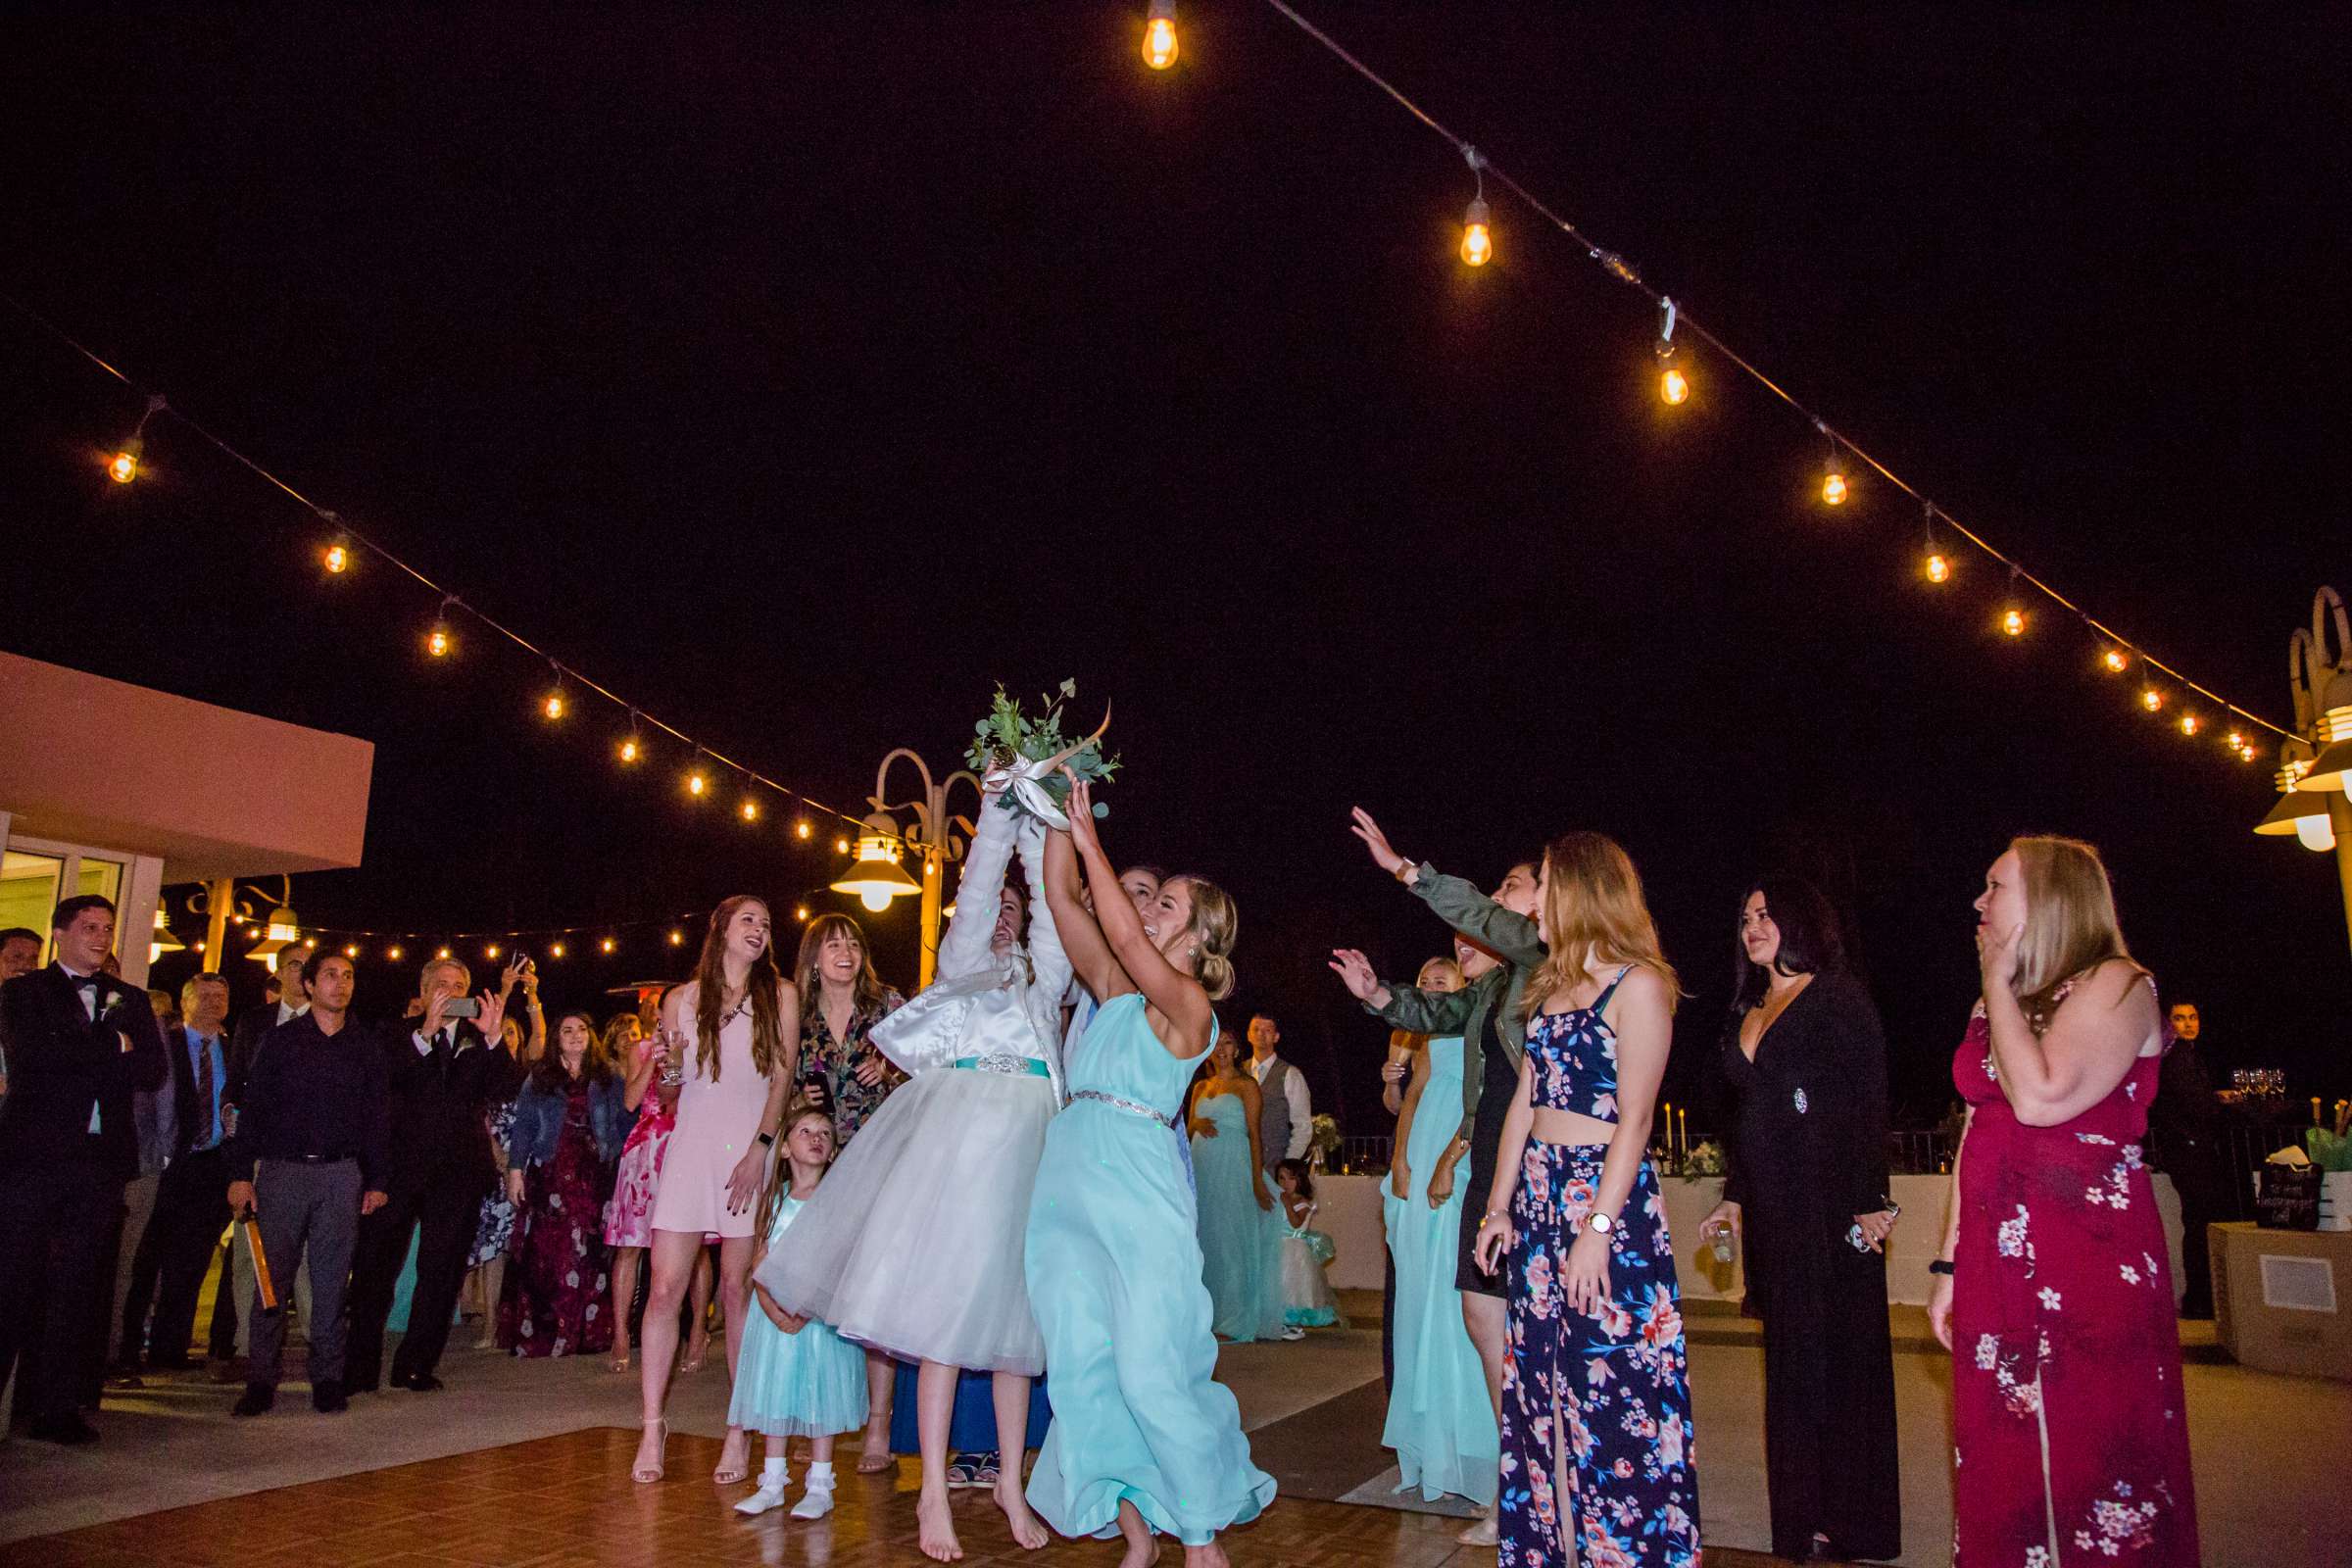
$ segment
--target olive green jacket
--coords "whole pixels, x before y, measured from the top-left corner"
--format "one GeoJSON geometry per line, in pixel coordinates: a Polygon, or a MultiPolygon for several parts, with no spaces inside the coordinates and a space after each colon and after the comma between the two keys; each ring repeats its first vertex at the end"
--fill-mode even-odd
{"type": "Polygon", "coordinates": [[[1497,1032],[1515,1072],[1523,1059],[1526,1036],[1525,985],[1547,956],[1536,922],[1503,907],[1463,879],[1443,874],[1423,861],[1410,887],[1445,922],[1497,955],[1503,962],[1457,993],[1432,992],[1410,987],[1392,987],[1387,1006],[1368,1008],[1395,1028],[1431,1036],[1460,1036],[1463,1041],[1462,1116],[1456,1136],[1467,1142],[1472,1136],[1484,1083],[1484,1056],[1490,1037],[1497,1032]],[[1500,1006],[1500,1030],[1489,1029],[1500,1006]]]}

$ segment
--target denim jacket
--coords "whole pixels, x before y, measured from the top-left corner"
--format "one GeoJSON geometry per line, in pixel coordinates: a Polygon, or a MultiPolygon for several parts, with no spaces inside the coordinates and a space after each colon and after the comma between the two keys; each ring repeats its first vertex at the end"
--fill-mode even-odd
{"type": "Polygon", "coordinates": [[[1392,987],[1388,1006],[1369,1009],[1393,1027],[1412,1033],[1437,1036],[1459,1035],[1463,1041],[1463,1107],[1457,1138],[1471,1139],[1484,1083],[1484,1057],[1488,1041],[1497,1033],[1515,1071],[1525,1055],[1525,985],[1547,956],[1535,921],[1502,907],[1464,879],[1443,874],[1423,861],[1410,887],[1445,922],[1496,954],[1503,962],[1457,993],[1430,992],[1411,987],[1392,987]],[[1500,1024],[1490,1031],[1499,1005],[1500,1024]]]}
{"type": "MultiPolygon", "coordinates": [[[[526,1079],[514,1104],[514,1114],[509,1146],[509,1168],[518,1169],[552,1162],[559,1147],[565,1111],[566,1092],[542,1090],[535,1075],[526,1079]]],[[[615,1075],[593,1082],[589,1088],[589,1123],[600,1156],[608,1162],[616,1159],[638,1113],[624,1107],[622,1079],[615,1075]]]]}

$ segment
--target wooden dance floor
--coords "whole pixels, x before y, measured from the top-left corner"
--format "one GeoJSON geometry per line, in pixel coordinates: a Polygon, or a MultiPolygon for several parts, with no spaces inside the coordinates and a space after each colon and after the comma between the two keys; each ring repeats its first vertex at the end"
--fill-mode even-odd
{"type": "MultiPolygon", "coordinates": [[[[625,1480],[636,1433],[600,1427],[462,1455],[295,1486],[0,1545],[0,1565],[56,1568],[560,1568],[564,1565],[770,1565],[774,1568],[889,1568],[927,1562],[916,1547],[912,1460],[904,1462],[900,1480],[843,1474],[837,1511],[814,1525],[790,1520],[785,1509],[749,1521],[731,1509],[748,1488],[715,1489],[708,1479],[719,1449],[716,1440],[673,1434],[664,1482],[642,1488],[625,1480]]],[[[1494,1551],[1457,1546],[1458,1519],[1284,1497],[1263,1519],[1225,1538],[1236,1568],[1492,1568],[1494,1551]]],[[[1057,1543],[1035,1554],[1018,1549],[984,1493],[957,1494],[956,1523],[969,1564],[1111,1565],[1120,1555],[1116,1543],[1057,1543]]],[[[1711,1548],[1711,1568],[1752,1568],[1778,1559],[1711,1548]]],[[[1169,1542],[1160,1560],[1174,1568],[1182,1553],[1169,1542]]]]}

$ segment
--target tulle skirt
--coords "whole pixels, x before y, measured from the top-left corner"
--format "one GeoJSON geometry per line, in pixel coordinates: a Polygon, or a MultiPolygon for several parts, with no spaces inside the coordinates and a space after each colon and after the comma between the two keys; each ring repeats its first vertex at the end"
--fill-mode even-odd
{"type": "Polygon", "coordinates": [[[868,1386],[865,1354],[822,1322],[811,1320],[793,1335],[781,1331],[754,1301],[745,1327],[728,1413],[729,1425],[770,1436],[823,1437],[857,1430],[866,1423],[868,1411],[868,1386]]]}
{"type": "Polygon", "coordinates": [[[1285,1325],[1301,1328],[1336,1326],[1342,1321],[1324,1269],[1333,1245],[1325,1233],[1309,1231],[1300,1236],[1285,1234],[1280,1241],[1280,1284],[1285,1325]]]}
{"type": "Polygon", "coordinates": [[[906,1359],[925,1359],[970,1369],[1039,1374],[1045,1370],[1044,1348],[1023,1277],[1024,1236],[1040,1157],[1056,1105],[1048,1078],[938,1067],[925,1071],[882,1102],[755,1276],[785,1309],[831,1324],[844,1338],[906,1359]]]}

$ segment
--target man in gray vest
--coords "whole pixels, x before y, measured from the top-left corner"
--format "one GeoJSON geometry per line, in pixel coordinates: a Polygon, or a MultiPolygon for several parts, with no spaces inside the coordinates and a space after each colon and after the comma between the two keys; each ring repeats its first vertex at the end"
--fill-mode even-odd
{"type": "Polygon", "coordinates": [[[1276,1165],[1285,1158],[1303,1158],[1311,1140],[1311,1108],[1307,1086],[1295,1065],[1275,1054],[1281,1035],[1271,1014],[1253,1013],[1248,1025],[1248,1037],[1251,1050],[1250,1068],[1261,1089],[1260,1149],[1270,1180],[1276,1165]]]}

